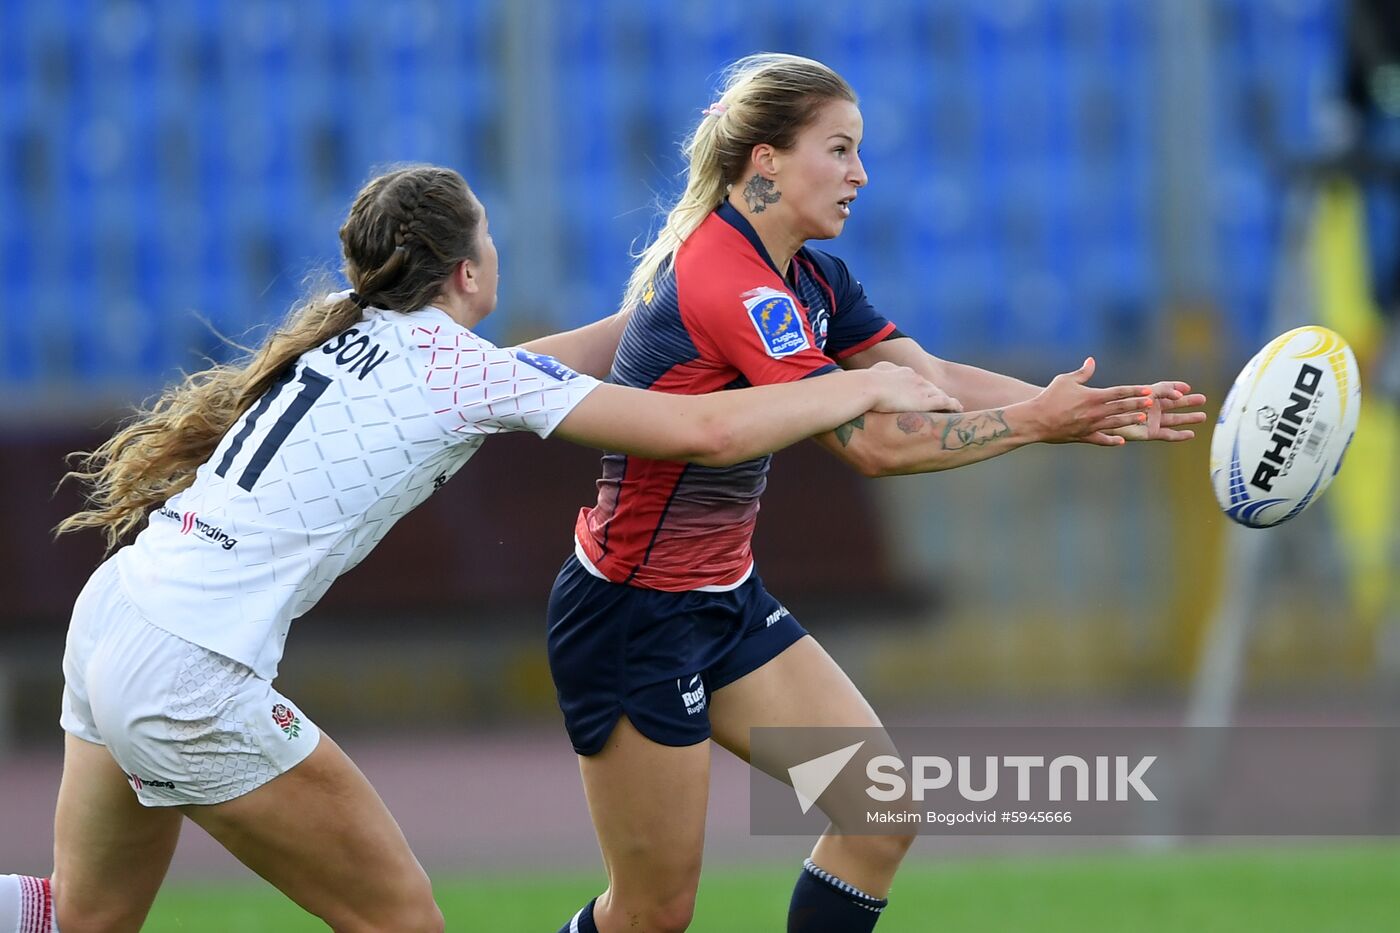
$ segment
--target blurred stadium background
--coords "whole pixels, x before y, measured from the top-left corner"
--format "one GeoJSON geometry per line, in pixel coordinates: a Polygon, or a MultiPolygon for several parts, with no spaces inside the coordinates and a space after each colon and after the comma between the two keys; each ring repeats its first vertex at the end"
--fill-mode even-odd
{"type": "MultiPolygon", "coordinates": [[[[889,0],[821,3],[511,0],[186,3],[0,0],[0,720],[0,870],[48,871],[48,822],[57,782],[59,663],[67,611],[101,552],[98,540],[50,540],[49,529],[78,503],[71,488],[54,493],[64,452],[96,444],[135,401],[227,350],[217,334],[250,341],[338,259],[336,231],[358,185],[389,162],[434,161],[461,169],[487,206],[502,259],[501,307],[482,331],[505,343],[584,323],[613,311],[636,247],[678,190],[679,142],[698,118],[725,63],[760,48],[798,52],[834,65],[862,95],[870,183],[835,251],[851,263],[878,307],[934,353],[1043,381],[1095,354],[1103,382],[1183,377],[1219,404],[1233,374],[1268,336],[1302,322],[1326,323],[1353,342],[1368,380],[1362,428],[1339,483],[1317,508],[1267,534],[1236,531],[1216,512],[1207,478],[1208,433],[1173,449],[1035,449],[947,475],[864,482],[809,445],[778,455],[756,545],[763,576],[894,722],[1213,722],[1235,715],[1273,721],[1390,721],[1388,623],[1395,620],[1396,415],[1381,382],[1400,280],[1400,37],[1386,0],[889,0]]],[[[503,436],[296,626],[279,685],[349,748],[389,802],[427,865],[438,872],[555,869],[597,874],[597,856],[544,660],[542,610],[578,508],[591,500],[595,453],[503,436]]],[[[796,858],[805,841],[748,839],[744,769],[718,757],[710,864],[796,858]]],[[[185,877],[249,877],[190,830],[174,872],[185,877]]],[[[1058,842],[926,839],[923,856],[1055,851],[1058,842]]]]}

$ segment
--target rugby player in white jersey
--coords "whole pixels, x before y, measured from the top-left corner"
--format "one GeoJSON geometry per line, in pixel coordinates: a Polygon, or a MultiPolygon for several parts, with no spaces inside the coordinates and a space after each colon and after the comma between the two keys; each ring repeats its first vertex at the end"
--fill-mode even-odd
{"type": "Polygon", "coordinates": [[[497,259],[483,209],[459,174],[422,165],[377,176],[360,192],[340,233],[350,290],[302,303],[247,359],[186,378],[98,449],[80,457],[74,476],[90,485],[88,508],[64,521],[59,531],[101,528],[114,548],[146,521],[138,536],[97,569],[76,601],[64,661],[65,764],[55,818],[55,866],[51,879],[0,875],[0,931],[139,930],[167,870],[184,817],[189,817],[255,871],[337,930],[437,930],[444,925],[428,880],[389,812],[364,776],[308,714],[272,686],[290,625],[378,542],[396,520],[444,485],[493,432],[524,431],[643,456],[718,465],[743,461],[844,423],[868,410],[939,410],[957,404],[906,368],[835,373],[804,382],[697,396],[668,395],[603,384],[587,373],[607,373],[622,325],[615,318],[517,348],[497,348],[470,330],[496,306],[497,259]]]}

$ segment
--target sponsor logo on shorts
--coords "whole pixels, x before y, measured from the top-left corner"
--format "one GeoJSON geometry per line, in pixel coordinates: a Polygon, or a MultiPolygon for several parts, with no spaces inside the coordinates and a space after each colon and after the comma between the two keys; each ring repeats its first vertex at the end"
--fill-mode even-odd
{"type": "Polygon", "coordinates": [[[811,346],[793,298],[787,294],[772,288],[760,287],[746,293],[743,297],[745,307],[767,353],[774,358],[782,358],[799,352],[811,346]]]}
{"type": "Polygon", "coordinates": [[[284,704],[278,703],[273,706],[271,712],[274,723],[287,735],[289,740],[299,737],[301,722],[295,712],[284,704]]]}
{"type": "Polygon", "coordinates": [[[778,609],[769,614],[765,620],[765,626],[770,627],[782,618],[786,616],[790,615],[789,611],[786,607],[779,605],[778,609]]]}
{"type": "Polygon", "coordinates": [[[688,715],[693,715],[702,711],[706,708],[706,693],[701,674],[697,673],[687,681],[685,678],[678,678],[677,686],[688,715]]]}
{"type": "Polygon", "coordinates": [[[155,788],[172,789],[176,788],[174,782],[141,778],[133,772],[126,775],[135,790],[141,790],[146,787],[155,788]]]}
{"type": "Polygon", "coordinates": [[[192,511],[181,513],[167,507],[162,507],[155,513],[161,517],[170,519],[181,523],[180,534],[185,535],[196,534],[199,539],[221,546],[224,550],[230,550],[237,545],[237,539],[230,536],[221,528],[199,519],[197,513],[192,511]]]}

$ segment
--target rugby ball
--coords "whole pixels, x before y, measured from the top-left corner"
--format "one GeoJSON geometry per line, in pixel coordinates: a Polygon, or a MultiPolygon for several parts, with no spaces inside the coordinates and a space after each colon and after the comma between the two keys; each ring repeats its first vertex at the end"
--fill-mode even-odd
{"type": "Polygon", "coordinates": [[[1252,529],[1274,526],[1295,517],[1320,496],[1338,472],[1356,429],[1360,408],[1360,378],[1355,356],[1346,341],[1333,331],[1320,326],[1304,326],[1278,336],[1256,354],[1237,377],[1222,407],[1212,434],[1210,472],[1214,492],[1221,509],[1231,519],[1252,529]]]}

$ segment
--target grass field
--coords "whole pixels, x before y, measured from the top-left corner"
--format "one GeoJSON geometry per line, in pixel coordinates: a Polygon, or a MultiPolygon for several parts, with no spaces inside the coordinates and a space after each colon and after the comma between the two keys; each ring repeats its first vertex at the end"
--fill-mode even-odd
{"type": "MultiPolygon", "coordinates": [[[[1262,930],[1319,932],[1400,930],[1400,847],[1372,845],[1278,850],[1172,852],[1164,854],[995,860],[985,859],[914,864],[901,873],[890,910],[879,925],[879,933],[915,933],[985,931],[1132,931],[1136,933],[1262,930]]],[[[435,879],[448,930],[490,931],[494,933],[552,933],[600,887],[597,875],[540,875],[435,879]]],[[[208,933],[326,929],[267,886],[170,885],[162,892],[145,930],[208,933]]],[[[795,866],[772,866],[743,871],[730,868],[705,871],[692,930],[701,933],[781,933],[795,866]]]]}

